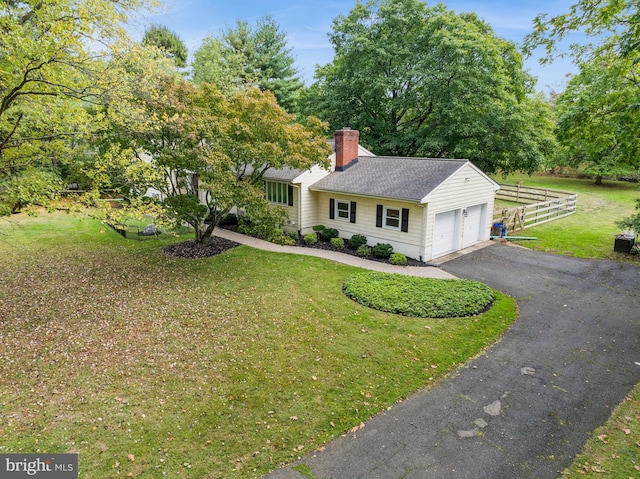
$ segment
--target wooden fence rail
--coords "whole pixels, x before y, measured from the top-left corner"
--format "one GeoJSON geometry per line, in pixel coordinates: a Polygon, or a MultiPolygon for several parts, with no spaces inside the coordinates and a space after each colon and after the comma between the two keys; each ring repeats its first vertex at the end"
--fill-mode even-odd
{"type": "Polygon", "coordinates": [[[527,187],[519,185],[501,185],[501,189],[496,195],[496,199],[513,202],[521,205],[513,208],[500,208],[495,210],[493,219],[495,223],[503,223],[509,232],[519,231],[531,226],[545,223],[576,213],[577,194],[558,190],[527,187]]]}

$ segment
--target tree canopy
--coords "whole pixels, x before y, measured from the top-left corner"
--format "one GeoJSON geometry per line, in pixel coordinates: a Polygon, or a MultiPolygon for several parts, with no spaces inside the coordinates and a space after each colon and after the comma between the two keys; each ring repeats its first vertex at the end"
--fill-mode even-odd
{"type": "Polygon", "coordinates": [[[534,31],[525,42],[526,51],[530,52],[537,47],[544,46],[547,54],[541,61],[546,62],[552,61],[558,50],[558,42],[574,31],[583,31],[593,43],[571,45],[569,50],[581,72],[570,80],[565,91],[557,97],[558,138],[567,151],[564,163],[574,167],[580,167],[595,176],[598,184],[605,175],[637,174],[640,169],[640,150],[638,144],[638,132],[640,125],[640,1],[598,0],[579,0],[570,9],[568,13],[551,18],[543,14],[536,18],[534,31]]]}
{"type": "Polygon", "coordinates": [[[165,26],[153,24],[147,29],[142,40],[142,45],[152,45],[162,50],[168,58],[173,60],[177,67],[182,68],[187,67],[187,58],[188,54],[187,49],[184,43],[177,34],[165,26]]]}
{"type": "Polygon", "coordinates": [[[122,50],[126,33],[122,25],[132,11],[151,4],[152,0],[94,0],[83,2],[72,0],[42,1],[23,1],[3,0],[0,21],[0,202],[6,204],[0,210],[5,212],[27,201],[26,194],[31,191],[31,199],[40,201],[47,195],[39,195],[60,187],[55,181],[57,167],[71,157],[74,144],[91,129],[88,106],[101,103],[107,93],[116,91],[119,87],[116,59],[122,50]],[[50,170],[49,174],[39,174],[31,186],[42,185],[38,192],[34,189],[22,190],[21,201],[15,202],[15,187],[27,178],[35,179],[34,169],[50,170]]]}
{"type": "Polygon", "coordinates": [[[193,69],[193,78],[195,83],[205,82],[215,84],[224,94],[231,94],[239,89],[257,87],[263,91],[270,90],[275,96],[279,105],[289,112],[294,112],[296,108],[296,97],[303,85],[294,66],[294,59],[287,45],[286,35],[271,16],[263,16],[252,26],[244,21],[238,21],[234,28],[228,28],[218,37],[210,36],[204,39],[202,44],[194,54],[193,69]]]}
{"type": "MultiPolygon", "coordinates": [[[[130,157],[126,165],[138,164],[137,168],[129,170],[126,176],[138,184],[138,197],[145,191],[140,185],[151,186],[162,192],[163,205],[176,223],[186,222],[194,228],[196,241],[201,244],[208,242],[215,226],[236,206],[243,209],[254,222],[262,221],[270,227],[284,219],[283,211],[270,209],[265,198],[263,176],[268,169],[286,167],[306,169],[315,164],[326,164],[330,151],[326,138],[326,125],[310,118],[306,127],[296,123],[294,116],[285,112],[277,103],[273,94],[255,89],[240,90],[229,97],[222,95],[214,85],[206,83],[196,86],[174,76],[160,79],[155,91],[138,97],[131,109],[150,119],[148,123],[128,123],[124,117],[117,115],[110,129],[114,132],[104,149],[112,153],[114,158],[130,157]],[[137,162],[130,159],[137,155],[137,162]]],[[[133,201],[133,206],[138,208],[139,202],[133,201]]]]}
{"type": "Polygon", "coordinates": [[[530,172],[536,170],[553,147],[552,126],[547,115],[548,107],[540,98],[531,96],[533,81],[522,70],[522,58],[514,44],[496,36],[489,25],[471,13],[456,14],[440,4],[432,8],[418,0],[372,0],[366,3],[358,3],[350,13],[335,18],[330,38],[335,50],[335,61],[317,70],[315,84],[304,94],[306,112],[315,111],[334,128],[349,126],[360,130],[363,143],[377,154],[412,156],[469,158],[487,172],[523,170],[530,172]]]}

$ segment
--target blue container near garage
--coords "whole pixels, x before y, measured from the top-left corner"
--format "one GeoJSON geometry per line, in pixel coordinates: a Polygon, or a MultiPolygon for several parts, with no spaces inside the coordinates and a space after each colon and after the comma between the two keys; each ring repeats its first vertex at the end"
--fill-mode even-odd
{"type": "Polygon", "coordinates": [[[505,224],[503,223],[497,222],[499,223],[493,223],[492,232],[492,236],[498,236],[505,237],[506,235],[506,231],[507,229],[505,224]]]}

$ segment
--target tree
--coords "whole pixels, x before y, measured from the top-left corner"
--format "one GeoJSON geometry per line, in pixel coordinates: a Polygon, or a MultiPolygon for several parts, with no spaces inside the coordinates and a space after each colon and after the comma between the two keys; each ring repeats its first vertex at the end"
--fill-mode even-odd
{"type": "Polygon", "coordinates": [[[305,113],[314,111],[334,128],[349,126],[361,130],[364,144],[377,153],[401,156],[466,157],[487,172],[523,170],[529,172],[536,170],[553,147],[552,125],[546,115],[546,106],[536,97],[530,96],[533,81],[522,71],[522,58],[512,43],[496,37],[489,25],[471,13],[456,14],[440,5],[430,8],[420,0],[373,0],[364,4],[360,3],[346,16],[336,17],[330,38],[335,50],[334,61],[316,71],[317,82],[304,94],[305,113]]]}
{"type": "Polygon", "coordinates": [[[524,52],[530,55],[533,50],[539,47],[544,47],[546,55],[540,59],[542,63],[552,62],[558,49],[558,44],[571,33],[581,31],[597,43],[591,44],[571,44],[569,48],[571,54],[579,64],[585,61],[589,61],[601,55],[607,56],[612,53],[624,57],[632,56],[637,59],[640,54],[640,0],[578,0],[571,7],[568,13],[549,18],[548,14],[539,14],[534,21],[534,31],[526,37],[524,44],[524,52]]]}
{"type": "Polygon", "coordinates": [[[177,67],[182,68],[187,67],[187,49],[184,43],[177,34],[165,26],[153,24],[147,29],[142,40],[142,45],[152,45],[162,50],[168,58],[173,60],[177,67]]]}
{"type": "MultiPolygon", "coordinates": [[[[118,80],[107,58],[117,56],[127,34],[122,26],[131,11],[150,4],[151,0],[93,0],[89,3],[72,0],[44,1],[1,0],[0,24],[0,202],[4,202],[6,211],[17,191],[11,191],[27,177],[35,178],[32,168],[48,170],[55,175],[55,168],[69,157],[75,142],[89,131],[91,118],[86,107],[101,102],[105,94],[118,88],[118,80]]],[[[42,202],[52,183],[43,180],[45,176],[39,175],[33,186],[42,184],[43,190],[30,189],[32,201],[42,202]]],[[[30,201],[21,193],[20,205],[30,201]]]]}
{"type": "Polygon", "coordinates": [[[152,184],[148,182],[149,175],[142,175],[136,178],[148,180],[137,190],[142,191],[149,185],[163,192],[165,206],[176,223],[186,222],[194,228],[197,244],[206,244],[217,224],[236,206],[245,209],[252,220],[259,221],[267,214],[274,218],[265,198],[263,176],[268,169],[287,166],[304,170],[315,164],[326,164],[330,149],[326,141],[326,126],[317,120],[309,119],[307,128],[295,123],[294,117],[278,106],[272,94],[255,89],[241,90],[227,99],[214,86],[206,83],[196,86],[174,77],[166,77],[161,80],[156,92],[138,98],[139,106],[151,120],[151,127],[136,130],[134,125],[119,123],[113,126],[120,132],[111,138],[110,149],[136,153],[140,159],[149,158],[147,162],[164,175],[152,184]]]}
{"type": "Polygon", "coordinates": [[[596,183],[600,184],[604,175],[637,173],[640,168],[640,153],[637,142],[637,135],[640,119],[640,0],[577,0],[568,13],[551,18],[543,14],[536,18],[534,32],[525,40],[525,51],[529,53],[541,45],[547,51],[541,62],[552,62],[558,49],[558,43],[570,33],[578,30],[584,32],[595,43],[570,45],[569,52],[580,69],[580,73],[571,79],[565,91],[557,98],[558,120],[558,137],[568,152],[567,163],[575,167],[586,167],[586,172],[591,173],[596,177],[596,183]]]}
{"type": "Polygon", "coordinates": [[[303,85],[294,66],[294,61],[291,50],[287,48],[286,35],[272,17],[266,16],[259,19],[253,27],[244,21],[238,21],[235,27],[224,31],[219,38],[213,37],[205,37],[202,44],[194,54],[193,71],[194,82],[199,83],[207,82],[216,85],[220,91],[230,94],[239,89],[257,87],[263,91],[269,90],[274,94],[280,106],[291,112],[296,111],[296,98],[303,85]]]}
{"type": "Polygon", "coordinates": [[[602,184],[603,176],[626,175],[636,175],[640,169],[640,146],[637,140],[637,133],[640,129],[640,66],[625,59],[609,55],[608,59],[600,58],[581,64],[580,73],[571,79],[565,91],[559,95],[556,105],[558,119],[557,134],[560,141],[567,151],[566,163],[573,168],[584,168],[585,173],[593,175],[596,179],[596,184],[602,184]]]}

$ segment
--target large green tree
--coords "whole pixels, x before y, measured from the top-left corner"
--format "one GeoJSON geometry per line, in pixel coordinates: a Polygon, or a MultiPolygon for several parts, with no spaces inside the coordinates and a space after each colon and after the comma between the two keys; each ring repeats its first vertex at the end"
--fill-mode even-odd
{"type": "Polygon", "coordinates": [[[53,1],[31,0],[0,0],[0,200],[2,212],[12,211],[17,206],[29,203],[28,195],[33,201],[43,202],[47,192],[55,191],[59,186],[55,178],[56,168],[72,156],[72,148],[90,129],[91,118],[88,112],[88,106],[101,103],[106,93],[119,89],[118,76],[113,69],[117,62],[106,60],[117,58],[127,36],[123,26],[129,14],[136,9],[153,4],[153,0],[59,0],[53,1]],[[16,186],[29,183],[28,177],[32,179],[30,189],[23,189],[19,195],[15,190],[16,186]],[[49,170],[48,174],[35,174],[35,170],[49,170]]]}
{"type": "Polygon", "coordinates": [[[513,43],[498,38],[487,23],[470,13],[457,14],[440,4],[432,8],[419,0],[372,0],[365,3],[358,3],[349,14],[335,18],[330,38],[335,50],[334,61],[316,71],[317,82],[304,94],[305,112],[314,111],[334,128],[349,126],[361,130],[363,143],[377,153],[404,156],[453,157],[469,158],[486,172],[523,170],[530,172],[536,170],[553,148],[552,127],[545,102],[532,95],[532,79],[523,72],[522,59],[513,43]]]}
{"type": "Polygon", "coordinates": [[[565,91],[557,97],[558,137],[568,153],[563,160],[564,164],[582,168],[595,176],[597,183],[601,183],[604,175],[637,174],[640,169],[640,149],[638,145],[638,135],[640,121],[640,0],[579,0],[570,9],[568,13],[550,18],[543,14],[536,18],[534,32],[528,36],[525,44],[526,52],[532,52],[535,48],[543,46],[547,50],[542,62],[551,62],[558,53],[558,44],[574,31],[581,31],[587,35],[589,43],[571,44],[568,51],[581,71],[570,80],[565,91]]]}
{"type": "Polygon", "coordinates": [[[172,59],[178,68],[183,68],[187,66],[187,58],[188,54],[186,46],[180,37],[166,26],[153,24],[146,30],[142,40],[142,45],[152,45],[162,50],[168,58],[172,59]]]}
{"type": "Polygon", "coordinates": [[[193,69],[193,78],[196,83],[206,82],[214,84],[223,92],[230,94],[241,88],[257,87],[264,91],[269,90],[274,94],[280,106],[291,112],[295,112],[297,96],[303,85],[294,66],[294,60],[291,50],[287,45],[286,35],[271,16],[263,16],[252,26],[244,21],[238,21],[234,27],[226,29],[219,37],[210,36],[204,39],[202,44],[194,54],[193,69]]]}
{"type": "Polygon", "coordinates": [[[640,64],[611,54],[607,59],[601,56],[581,64],[580,73],[570,80],[564,92],[559,95],[556,102],[556,110],[558,118],[557,135],[566,152],[563,160],[564,164],[581,169],[586,173],[594,176],[597,184],[601,184],[604,176],[637,175],[640,170],[640,145],[638,141],[638,131],[640,131],[640,64]]]}
{"type": "MultiPolygon", "coordinates": [[[[264,192],[263,175],[268,169],[286,167],[306,169],[315,164],[326,164],[330,149],[326,141],[326,125],[310,118],[306,127],[295,122],[295,117],[285,112],[277,103],[273,94],[255,89],[240,90],[229,97],[223,96],[215,86],[205,83],[197,86],[175,77],[161,77],[155,92],[142,94],[130,109],[149,119],[149,123],[131,122],[119,114],[115,116],[106,150],[116,159],[136,154],[139,161],[127,160],[126,165],[138,164],[137,168],[124,171],[122,175],[137,183],[139,195],[150,185],[162,192],[164,208],[178,224],[184,222],[193,227],[197,244],[206,244],[215,227],[234,206],[244,209],[253,220],[271,222],[278,218],[268,206],[264,192]],[[145,165],[154,167],[150,171],[145,165]]],[[[140,204],[132,200],[132,204],[136,209],[140,204]]],[[[117,160],[114,165],[122,164],[117,160]]]]}

